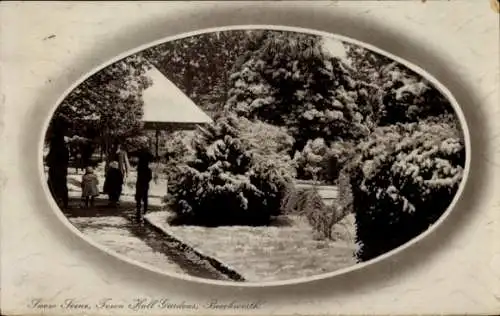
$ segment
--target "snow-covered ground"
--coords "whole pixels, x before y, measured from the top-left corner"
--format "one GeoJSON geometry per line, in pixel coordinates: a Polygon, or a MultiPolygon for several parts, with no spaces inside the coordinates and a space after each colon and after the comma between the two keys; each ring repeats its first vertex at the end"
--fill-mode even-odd
{"type": "Polygon", "coordinates": [[[259,227],[238,226],[218,227],[182,226],[168,226],[168,217],[172,215],[167,211],[149,213],[146,217],[151,223],[205,255],[213,258],[239,273],[248,281],[259,282],[285,280],[316,275],[333,271],[356,264],[355,254],[357,247],[355,243],[354,219],[352,215],[348,216],[335,226],[333,233],[337,240],[331,241],[322,241],[314,240],[312,229],[304,218],[293,216],[285,219],[289,224],[259,227]]]}
{"type": "Polygon", "coordinates": [[[94,241],[108,249],[136,261],[141,262],[162,270],[177,273],[184,273],[183,269],[164,254],[154,250],[143,240],[136,235],[127,227],[131,226],[130,221],[121,216],[105,216],[101,217],[80,217],[72,218],[69,220],[87,236],[94,241]]]}

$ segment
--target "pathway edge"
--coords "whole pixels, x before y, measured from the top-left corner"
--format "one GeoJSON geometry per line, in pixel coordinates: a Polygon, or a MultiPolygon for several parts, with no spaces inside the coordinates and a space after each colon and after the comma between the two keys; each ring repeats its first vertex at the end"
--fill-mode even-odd
{"type": "Polygon", "coordinates": [[[204,254],[200,251],[180,239],[170,232],[169,232],[149,218],[149,215],[155,213],[162,213],[161,212],[152,212],[148,214],[144,216],[145,223],[150,226],[155,230],[163,235],[167,238],[178,243],[180,246],[179,248],[185,251],[190,251],[194,253],[202,259],[207,261],[218,271],[223,274],[227,276],[232,280],[241,282],[244,281],[248,281],[244,277],[233,268],[230,267],[226,264],[210,256],[204,254]]]}

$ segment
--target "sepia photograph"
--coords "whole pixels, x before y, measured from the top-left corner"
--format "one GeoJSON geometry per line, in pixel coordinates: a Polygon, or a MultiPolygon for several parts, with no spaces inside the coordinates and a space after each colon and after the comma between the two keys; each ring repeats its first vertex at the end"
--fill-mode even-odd
{"type": "Polygon", "coordinates": [[[364,264],[403,247],[436,226],[457,199],[467,173],[466,126],[458,105],[430,74],[401,59],[358,41],[334,35],[286,29],[249,27],[206,30],[165,41],[108,64],[87,76],[64,96],[54,109],[43,141],[43,183],[66,219],[86,237],[109,251],[169,274],[209,280],[252,283],[281,282],[328,275],[364,264]]]}

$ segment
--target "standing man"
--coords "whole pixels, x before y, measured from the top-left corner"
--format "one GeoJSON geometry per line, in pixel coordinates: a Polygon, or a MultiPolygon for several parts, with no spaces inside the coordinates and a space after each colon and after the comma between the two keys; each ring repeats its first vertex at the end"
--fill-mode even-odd
{"type": "Polygon", "coordinates": [[[149,166],[152,160],[153,160],[153,156],[145,145],[143,147],[139,152],[137,171],[136,192],[135,196],[136,204],[136,218],[137,222],[142,223],[143,221],[143,217],[146,213],[148,209],[148,203],[149,185],[152,178],[152,171],[149,166]]]}
{"type": "Polygon", "coordinates": [[[56,131],[50,142],[50,150],[47,157],[48,173],[48,185],[51,193],[60,207],[68,208],[68,196],[67,177],[69,161],[69,151],[65,141],[63,131],[56,131]]]}

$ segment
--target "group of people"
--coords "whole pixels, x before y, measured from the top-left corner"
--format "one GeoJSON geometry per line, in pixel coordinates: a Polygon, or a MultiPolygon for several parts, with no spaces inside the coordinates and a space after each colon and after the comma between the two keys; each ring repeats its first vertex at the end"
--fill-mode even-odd
{"type": "MultiPolygon", "coordinates": [[[[121,145],[117,145],[115,150],[107,157],[105,171],[106,174],[103,189],[103,193],[107,194],[109,199],[109,204],[112,208],[118,206],[122,191],[123,186],[130,171],[130,165],[127,152],[121,145]]],[[[143,146],[138,153],[138,158],[136,188],[135,196],[136,206],[136,220],[143,222],[143,215],[148,211],[148,198],[150,183],[153,177],[151,168],[150,167],[153,157],[147,148],[143,146]]],[[[86,208],[94,205],[94,200],[99,194],[98,186],[99,182],[97,177],[94,173],[92,168],[87,167],[85,173],[82,177],[81,186],[82,184],[82,200],[86,208]]]]}
{"type": "MultiPolygon", "coordinates": [[[[50,191],[60,207],[68,208],[67,170],[69,165],[69,151],[63,137],[54,137],[51,142],[49,153],[47,157],[48,173],[48,183],[50,191]]],[[[123,186],[130,171],[130,165],[127,152],[122,145],[116,145],[106,159],[105,172],[106,173],[104,182],[103,193],[108,195],[110,206],[114,207],[118,206],[122,191],[123,186]]],[[[143,215],[148,211],[148,198],[150,183],[152,179],[152,171],[150,167],[153,157],[146,145],[137,152],[138,159],[136,187],[135,193],[136,209],[136,219],[142,223],[143,215]]],[[[92,167],[87,166],[81,180],[82,203],[85,208],[94,207],[95,198],[100,195],[98,186],[99,181],[92,167]]]]}

